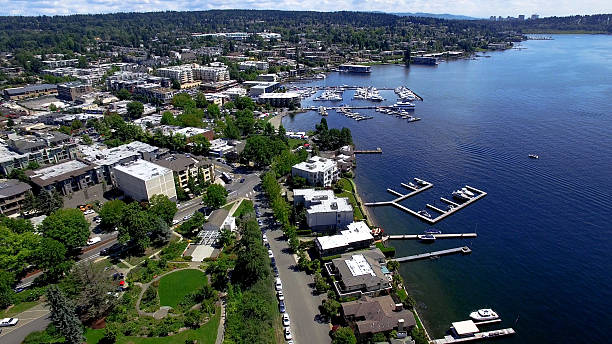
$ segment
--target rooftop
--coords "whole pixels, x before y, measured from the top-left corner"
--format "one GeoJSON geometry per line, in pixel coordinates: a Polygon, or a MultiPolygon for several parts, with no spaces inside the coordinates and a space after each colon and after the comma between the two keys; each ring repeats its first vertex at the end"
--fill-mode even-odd
{"type": "Polygon", "coordinates": [[[299,163],[293,166],[293,168],[306,171],[313,172],[323,172],[328,170],[336,166],[336,162],[330,159],[325,158],[321,157],[315,156],[304,162],[299,163]]]}
{"type": "Polygon", "coordinates": [[[4,180],[0,180],[0,199],[6,198],[21,194],[26,191],[31,189],[30,185],[26,183],[17,180],[11,179],[6,179],[4,180]]]}
{"type": "Polygon", "coordinates": [[[393,330],[398,324],[399,320],[404,320],[404,328],[409,328],[416,325],[416,322],[413,313],[409,310],[397,307],[391,296],[387,295],[373,298],[365,296],[359,300],[342,303],[343,314],[347,317],[354,319],[360,334],[371,333],[375,333],[393,330]]]}
{"type": "Polygon", "coordinates": [[[479,330],[472,320],[464,320],[466,321],[454,322],[453,321],[452,326],[455,330],[455,331],[459,336],[468,335],[479,332],[479,330]]]}
{"type": "Polygon", "coordinates": [[[124,164],[120,165],[114,167],[115,171],[119,171],[132,176],[139,179],[143,181],[147,181],[157,177],[165,175],[173,172],[169,169],[161,166],[141,159],[124,164]]]}
{"type": "Polygon", "coordinates": [[[331,199],[316,200],[320,203],[311,204],[307,211],[309,213],[335,212],[343,212],[347,211],[352,212],[353,208],[349,202],[347,198],[337,198],[335,197],[331,199]]]}
{"type": "Polygon", "coordinates": [[[378,286],[385,288],[389,286],[389,282],[385,275],[381,269],[381,264],[385,262],[384,254],[378,249],[372,249],[363,251],[358,254],[345,254],[338,258],[332,260],[333,264],[339,274],[342,284],[348,289],[352,289],[364,287],[371,291],[378,286]]]}
{"type": "Polygon", "coordinates": [[[141,156],[142,153],[147,152],[154,152],[160,148],[139,141],[136,141],[113,148],[103,149],[101,150],[92,146],[78,146],[85,160],[103,166],[107,166],[116,164],[127,158],[132,157],[136,158],[141,156]]]}
{"type": "Polygon", "coordinates": [[[47,167],[32,171],[26,171],[27,174],[33,182],[41,186],[46,186],[72,177],[81,175],[86,172],[95,168],[95,166],[78,160],[72,160],[63,163],[57,164],[47,167]]]}
{"type": "Polygon", "coordinates": [[[286,92],[284,93],[264,93],[260,95],[259,94],[259,98],[264,99],[289,99],[298,98],[301,96],[297,93],[291,92],[286,92]]]}
{"type": "Polygon", "coordinates": [[[348,246],[352,243],[360,242],[369,240],[373,240],[370,229],[365,222],[361,221],[359,222],[354,222],[348,225],[348,229],[340,232],[340,234],[320,237],[316,238],[322,250],[326,250],[348,246]]]}

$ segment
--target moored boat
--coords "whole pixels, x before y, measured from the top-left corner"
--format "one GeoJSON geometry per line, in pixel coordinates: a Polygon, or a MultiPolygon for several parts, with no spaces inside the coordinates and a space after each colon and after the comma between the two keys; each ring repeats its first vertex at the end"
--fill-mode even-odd
{"type": "Polygon", "coordinates": [[[498,319],[499,317],[497,313],[491,309],[480,309],[477,311],[473,311],[475,312],[470,313],[470,317],[472,320],[479,321],[485,321],[498,319]]]}

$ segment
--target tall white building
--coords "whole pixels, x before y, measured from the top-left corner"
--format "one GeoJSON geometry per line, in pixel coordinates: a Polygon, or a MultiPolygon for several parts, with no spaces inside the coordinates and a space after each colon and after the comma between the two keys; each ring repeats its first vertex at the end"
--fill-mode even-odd
{"type": "Polygon", "coordinates": [[[292,167],[292,177],[298,176],[306,179],[309,185],[318,186],[323,186],[325,187],[330,186],[339,178],[339,172],[337,164],[334,160],[316,156],[304,162],[297,164],[292,167]]]}
{"type": "Polygon", "coordinates": [[[157,69],[157,75],[161,77],[171,78],[169,79],[175,80],[182,84],[189,83],[193,82],[194,78],[192,69],[192,65],[183,65],[181,66],[176,66],[161,68],[157,69]]]}
{"type": "Polygon", "coordinates": [[[230,75],[228,69],[224,67],[214,67],[198,66],[193,69],[193,78],[197,80],[212,81],[216,82],[221,81],[226,81],[230,79],[230,75]]]}
{"type": "Polygon", "coordinates": [[[132,162],[116,166],[113,168],[118,188],[128,196],[139,201],[147,201],[154,195],[161,194],[166,195],[171,201],[176,201],[177,197],[173,174],[172,170],[144,160],[140,159],[132,162]]]}

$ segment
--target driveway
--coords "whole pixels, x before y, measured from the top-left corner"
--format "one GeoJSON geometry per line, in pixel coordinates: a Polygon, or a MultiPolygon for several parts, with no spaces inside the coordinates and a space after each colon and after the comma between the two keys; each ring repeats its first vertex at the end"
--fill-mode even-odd
{"type": "Polygon", "coordinates": [[[5,344],[20,344],[25,338],[29,334],[36,331],[44,330],[50,322],[48,318],[49,312],[48,308],[43,304],[39,304],[30,309],[13,316],[20,319],[17,325],[12,327],[6,327],[2,328],[2,333],[0,333],[0,343],[5,344]]]}
{"type": "MultiPolygon", "coordinates": [[[[266,233],[278,267],[280,277],[282,281],[285,300],[286,308],[291,320],[291,330],[295,343],[300,344],[306,344],[315,343],[319,344],[330,343],[331,339],[328,334],[330,330],[329,324],[315,321],[315,316],[320,314],[318,307],[324,298],[324,295],[314,295],[312,286],[314,285],[313,277],[297,270],[297,264],[295,256],[289,252],[288,242],[284,239],[282,230],[278,228],[274,225],[270,226],[265,224],[272,219],[271,210],[266,209],[260,218],[265,221],[263,227],[267,229],[266,233]]],[[[260,206],[260,210],[264,210],[259,201],[255,202],[260,206]]]]}

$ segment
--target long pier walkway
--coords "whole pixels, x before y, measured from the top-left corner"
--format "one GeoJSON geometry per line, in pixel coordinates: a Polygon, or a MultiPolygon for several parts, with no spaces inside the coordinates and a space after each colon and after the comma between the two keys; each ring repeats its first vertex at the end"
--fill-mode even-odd
{"type": "MultiPolygon", "coordinates": [[[[462,233],[454,234],[448,233],[450,234],[431,234],[437,239],[451,239],[472,238],[476,238],[478,234],[474,233],[462,233]]],[[[423,234],[414,235],[412,234],[405,235],[393,235],[385,236],[381,239],[384,241],[391,240],[419,240],[423,234]]]]}
{"type": "Polygon", "coordinates": [[[443,255],[458,254],[458,253],[465,254],[469,254],[472,252],[470,248],[466,246],[462,246],[464,247],[460,247],[444,250],[431,252],[398,258],[390,259],[398,262],[405,262],[423,259],[441,256],[443,255]]]}

